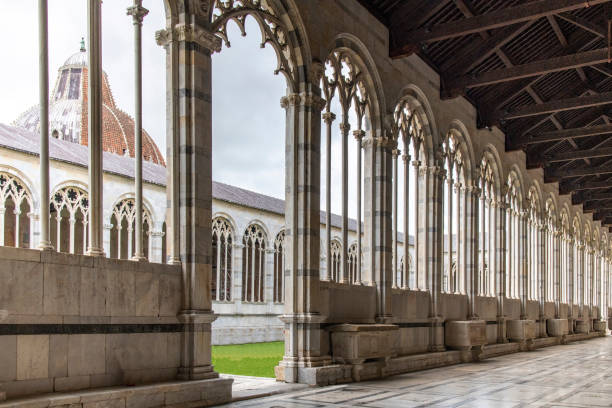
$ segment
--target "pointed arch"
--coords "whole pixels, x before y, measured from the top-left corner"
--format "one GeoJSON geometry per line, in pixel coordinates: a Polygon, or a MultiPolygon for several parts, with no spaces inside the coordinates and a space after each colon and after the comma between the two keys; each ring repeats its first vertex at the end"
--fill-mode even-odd
{"type": "Polygon", "coordinates": [[[215,216],[212,221],[212,299],[218,301],[228,302],[232,300],[233,272],[234,227],[229,219],[223,216],[215,216]]]}
{"type": "Polygon", "coordinates": [[[264,286],[266,263],[266,250],[268,247],[268,234],[258,222],[252,222],[245,230],[242,238],[243,248],[242,291],[242,301],[248,302],[259,303],[264,302],[264,286]]]}

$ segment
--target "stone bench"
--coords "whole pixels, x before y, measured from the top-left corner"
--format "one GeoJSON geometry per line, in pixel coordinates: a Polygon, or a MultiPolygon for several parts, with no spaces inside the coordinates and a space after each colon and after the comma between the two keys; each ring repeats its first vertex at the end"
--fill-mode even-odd
{"type": "Polygon", "coordinates": [[[483,320],[469,320],[467,321],[447,321],[445,324],[445,344],[448,348],[463,351],[462,358],[465,361],[479,361],[483,351],[483,346],[487,344],[486,333],[486,322],[483,320]]]}
{"type": "Polygon", "coordinates": [[[537,328],[535,320],[509,320],[507,323],[507,335],[508,339],[514,342],[520,343],[521,350],[533,350],[533,341],[537,336],[537,328]]]}
{"type": "Polygon", "coordinates": [[[331,342],[332,356],[334,361],[341,364],[349,364],[353,366],[352,375],[354,381],[360,381],[361,377],[360,373],[365,362],[378,360],[385,362],[396,355],[396,351],[395,346],[398,339],[399,330],[398,326],[389,324],[342,324],[340,325],[332,326],[328,329],[331,333],[331,342]]]}
{"type": "Polygon", "coordinates": [[[565,336],[569,333],[568,324],[568,319],[547,319],[547,332],[549,336],[554,337],[561,337],[565,336]]]}

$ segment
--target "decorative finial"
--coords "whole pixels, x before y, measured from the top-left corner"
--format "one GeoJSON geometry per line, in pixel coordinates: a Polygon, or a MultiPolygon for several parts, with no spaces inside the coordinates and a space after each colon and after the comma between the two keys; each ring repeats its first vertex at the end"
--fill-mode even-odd
{"type": "Polygon", "coordinates": [[[82,37],[80,44],[80,52],[86,52],[84,37],[82,37]]]}

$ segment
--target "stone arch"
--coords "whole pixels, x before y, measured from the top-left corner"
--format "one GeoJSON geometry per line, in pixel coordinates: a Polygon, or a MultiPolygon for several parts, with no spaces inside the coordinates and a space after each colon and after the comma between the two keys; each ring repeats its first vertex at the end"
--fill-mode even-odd
{"type": "Polygon", "coordinates": [[[30,216],[33,212],[33,207],[32,192],[22,179],[12,172],[0,171],[0,246],[31,247],[33,243],[31,231],[32,227],[30,216]]]}
{"type": "Polygon", "coordinates": [[[212,287],[211,285],[212,297],[214,300],[227,302],[232,300],[233,273],[233,249],[235,229],[230,220],[222,215],[216,215],[212,220],[212,280],[212,287]]]}
{"type": "Polygon", "coordinates": [[[396,111],[401,105],[406,105],[410,110],[416,114],[421,124],[423,134],[421,139],[423,144],[422,149],[426,156],[418,158],[426,165],[431,165],[434,161],[434,147],[437,146],[438,138],[437,136],[438,132],[434,115],[430,104],[423,91],[415,85],[409,85],[400,92],[396,106],[396,111]]]}
{"type": "Polygon", "coordinates": [[[35,209],[39,209],[40,204],[38,198],[38,194],[34,194],[35,190],[34,185],[29,177],[25,173],[18,169],[14,167],[8,165],[0,164],[0,173],[5,173],[19,180],[26,190],[28,194],[29,203],[31,207],[31,212],[35,209]]]}
{"type": "MultiPolygon", "coordinates": [[[[148,198],[143,197],[143,210],[147,212],[150,222],[154,225],[160,217],[158,217],[154,210],[153,211],[154,207],[148,198]]],[[[111,216],[112,218],[113,210],[117,204],[124,200],[129,199],[135,200],[134,192],[128,192],[120,195],[116,198],[113,204],[108,221],[110,222],[111,216]]]]}
{"type": "MultiPolygon", "coordinates": [[[[491,167],[494,192],[496,196],[501,198],[503,195],[503,187],[505,183],[506,187],[510,181],[514,181],[515,177],[510,178],[511,172],[505,180],[504,177],[500,157],[494,145],[488,144],[485,148],[482,155],[482,162],[486,162],[491,167]]],[[[518,191],[520,200],[522,200],[522,187],[518,191]]]]}
{"type": "Polygon", "coordinates": [[[245,23],[248,17],[255,19],[259,26],[262,37],[261,42],[262,48],[269,44],[275,51],[277,58],[277,66],[275,70],[275,74],[281,73],[285,76],[289,90],[293,93],[305,90],[305,85],[313,74],[310,68],[311,62],[307,36],[297,8],[293,2],[288,3],[280,0],[271,0],[264,2],[252,0],[214,0],[207,2],[201,2],[200,7],[193,10],[196,15],[202,15],[207,21],[208,29],[216,35],[227,47],[231,46],[227,32],[227,25],[232,21],[237,24],[243,35],[246,35],[245,23]]]}
{"type": "Polygon", "coordinates": [[[217,218],[223,218],[227,220],[229,222],[232,229],[233,233],[232,239],[236,242],[240,241],[242,237],[237,234],[241,233],[235,220],[229,213],[222,211],[218,211],[213,214],[211,221],[217,218]]]}
{"type": "MultiPolygon", "coordinates": [[[[261,220],[257,218],[255,218],[250,220],[247,224],[247,225],[242,232],[246,231],[249,227],[253,225],[257,225],[260,229],[261,228],[265,235],[265,242],[266,248],[272,248],[273,246],[273,241],[272,241],[275,237],[275,236],[271,234],[270,230],[265,223],[261,220]]],[[[239,238],[242,239],[242,236],[239,238]]]]}
{"type": "Polygon", "coordinates": [[[359,74],[358,82],[362,82],[366,91],[367,101],[367,107],[364,112],[365,124],[365,131],[370,132],[372,137],[384,137],[388,136],[384,134],[375,134],[371,132],[384,130],[384,121],[386,109],[382,83],[375,63],[366,46],[358,38],[351,34],[343,33],[336,37],[328,47],[324,55],[326,55],[326,63],[333,54],[337,53],[341,56],[348,56],[358,70],[359,74]]]}
{"type": "Polygon", "coordinates": [[[456,138],[460,141],[459,148],[461,152],[463,161],[462,165],[464,168],[465,186],[472,185],[473,179],[473,175],[475,164],[475,156],[473,146],[470,135],[465,125],[460,120],[456,119],[450,123],[448,133],[454,134],[456,138]]]}
{"type": "Polygon", "coordinates": [[[544,211],[542,190],[537,180],[533,180],[530,187],[528,191],[528,198],[531,200],[530,207],[536,211],[538,217],[542,218],[544,211]]]}
{"type": "MultiPolygon", "coordinates": [[[[135,199],[133,193],[125,193],[117,197],[111,208],[108,220],[108,225],[110,225],[110,244],[109,258],[128,259],[132,258],[135,247],[135,210],[135,199]]],[[[150,202],[143,198],[143,236],[142,247],[143,253],[146,258],[150,259],[152,255],[149,248],[151,241],[149,236],[155,223],[154,213],[150,202]]]]}
{"type": "Polygon", "coordinates": [[[266,272],[266,251],[270,248],[268,240],[270,239],[267,231],[265,231],[260,223],[254,221],[249,224],[244,231],[243,236],[241,241],[243,245],[242,290],[242,301],[260,303],[264,301],[264,288],[266,272]]]}

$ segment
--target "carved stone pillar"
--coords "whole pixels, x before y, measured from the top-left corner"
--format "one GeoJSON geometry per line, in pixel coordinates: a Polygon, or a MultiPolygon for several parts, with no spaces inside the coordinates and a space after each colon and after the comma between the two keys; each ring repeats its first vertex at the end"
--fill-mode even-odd
{"type": "Polygon", "coordinates": [[[540,337],[547,337],[545,308],[546,296],[547,275],[546,270],[547,265],[546,264],[547,255],[546,244],[548,231],[545,225],[541,224],[539,227],[540,243],[540,250],[541,256],[539,257],[540,261],[540,292],[539,313],[540,333],[540,337]]]}
{"type": "MultiPolygon", "coordinates": [[[[506,241],[506,210],[504,202],[499,202],[495,207],[495,211],[497,220],[496,224],[497,246],[496,251],[497,255],[496,260],[496,293],[497,297],[496,301],[497,305],[497,343],[507,343],[506,321],[504,303],[506,295],[506,286],[507,274],[505,258],[505,249],[508,243],[506,241]]],[[[504,191],[501,196],[506,196],[504,191]]]]}
{"type": "Polygon", "coordinates": [[[216,319],[212,311],[211,286],[212,234],[211,230],[212,208],[212,113],[211,80],[212,70],[211,53],[221,50],[221,39],[192,21],[194,16],[185,16],[170,30],[164,30],[157,33],[157,42],[169,49],[171,68],[169,83],[173,90],[169,111],[172,130],[171,143],[172,148],[170,176],[171,200],[175,206],[171,212],[172,229],[171,256],[176,256],[176,240],[178,239],[184,286],[182,310],[178,316],[183,325],[181,363],[179,378],[192,380],[218,377],[211,364],[211,323],[216,319]],[[175,213],[178,196],[178,214],[175,213]],[[180,236],[176,236],[177,226],[180,236]]]}
{"type": "MultiPolygon", "coordinates": [[[[323,64],[315,64],[310,74],[310,82],[304,85],[306,91],[299,94],[292,93],[281,100],[286,112],[286,205],[285,220],[286,224],[285,293],[285,314],[280,318],[285,324],[285,351],[283,359],[275,369],[277,379],[287,382],[307,382],[311,370],[330,363],[328,344],[322,342],[323,335],[321,327],[320,302],[320,176],[321,112],[324,107],[324,103],[320,96],[319,82],[323,71],[323,64]]],[[[346,241],[342,247],[346,251],[346,241]]]]}
{"type": "Polygon", "coordinates": [[[443,319],[440,314],[440,307],[442,276],[442,272],[444,264],[443,254],[444,238],[443,215],[444,217],[443,207],[445,171],[439,166],[429,166],[425,178],[425,189],[427,204],[427,209],[425,213],[425,237],[426,249],[425,254],[427,275],[429,283],[428,287],[430,291],[430,304],[429,317],[431,326],[430,337],[430,351],[445,351],[444,340],[443,319]]]}
{"type": "Polygon", "coordinates": [[[375,317],[377,323],[386,323],[390,321],[392,313],[391,297],[392,293],[392,210],[392,167],[394,143],[390,137],[381,137],[382,130],[375,130],[370,133],[364,141],[365,160],[364,164],[365,172],[365,204],[364,209],[365,219],[365,233],[366,247],[364,251],[366,258],[367,272],[364,281],[376,286],[376,310],[375,317]]]}
{"type": "Polygon", "coordinates": [[[243,251],[244,245],[235,239],[232,248],[232,293],[231,298],[233,302],[238,303],[242,302],[242,289],[244,284],[243,281],[243,251]]]}
{"type": "Polygon", "coordinates": [[[466,190],[466,200],[467,234],[470,239],[466,249],[466,268],[468,308],[468,319],[475,320],[479,319],[476,309],[476,305],[479,285],[479,274],[478,270],[479,264],[479,247],[478,230],[479,216],[478,211],[481,191],[478,187],[468,186],[466,190]]]}

